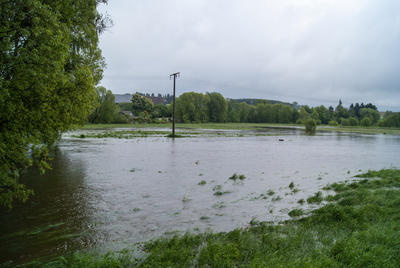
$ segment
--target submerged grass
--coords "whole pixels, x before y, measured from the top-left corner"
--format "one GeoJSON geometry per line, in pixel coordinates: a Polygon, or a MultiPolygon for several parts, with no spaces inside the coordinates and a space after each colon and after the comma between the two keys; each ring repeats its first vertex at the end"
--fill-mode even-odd
{"type": "MultiPolygon", "coordinates": [[[[314,196],[329,202],[327,205],[312,211],[307,216],[279,223],[252,221],[248,228],[218,233],[207,232],[198,234],[188,233],[170,238],[162,238],[145,243],[138,250],[143,255],[139,256],[127,251],[117,254],[112,252],[105,255],[75,254],[69,258],[62,258],[52,263],[47,264],[47,267],[218,267],[400,267],[400,170],[390,169],[378,171],[371,171],[358,177],[363,179],[353,182],[332,184],[325,188],[336,191],[337,195],[324,197],[318,193],[314,196]]],[[[289,212],[292,217],[299,217],[305,213],[303,209],[297,208],[289,212]]]]}
{"type": "MultiPolygon", "coordinates": [[[[176,126],[179,129],[212,129],[217,130],[221,129],[232,130],[244,130],[274,128],[298,128],[298,125],[294,124],[279,124],[257,123],[212,123],[190,124],[177,123],[176,126]]],[[[345,126],[347,127],[339,126],[335,127],[326,125],[318,126],[317,130],[344,132],[368,133],[379,134],[400,134],[400,128],[382,128],[375,126],[371,127],[353,126],[345,126]]],[[[81,129],[110,129],[121,128],[125,129],[134,128],[152,128],[169,127],[173,124],[154,124],[87,124],[81,127],[81,129]]]]}

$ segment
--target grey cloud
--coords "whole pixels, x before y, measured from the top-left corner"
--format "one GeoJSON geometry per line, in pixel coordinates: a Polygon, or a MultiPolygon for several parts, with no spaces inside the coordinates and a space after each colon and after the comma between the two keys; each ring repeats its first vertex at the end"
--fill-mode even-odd
{"type": "Polygon", "coordinates": [[[191,91],[219,91],[226,97],[240,98],[249,97],[279,99],[290,102],[295,101],[312,106],[323,105],[336,105],[340,98],[345,105],[357,102],[372,102],[382,110],[400,110],[400,80],[397,74],[399,67],[400,17],[398,13],[400,2],[372,0],[366,1],[319,1],[315,0],[293,1],[242,1],[238,0],[224,1],[197,0],[193,1],[144,1],[114,0],[102,8],[110,13],[116,25],[101,38],[101,46],[108,65],[102,84],[115,93],[121,93],[138,91],[167,93],[171,87],[169,73],[180,71],[183,76],[209,82],[189,83],[183,79],[179,87],[180,92],[191,91]],[[165,80],[111,79],[112,76],[165,76],[165,80]],[[217,87],[221,84],[232,86],[217,87]]]}

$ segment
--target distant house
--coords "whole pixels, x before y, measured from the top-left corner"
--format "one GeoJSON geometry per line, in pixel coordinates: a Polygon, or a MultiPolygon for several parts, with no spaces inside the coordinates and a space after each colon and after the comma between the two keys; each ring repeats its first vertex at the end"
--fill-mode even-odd
{"type": "Polygon", "coordinates": [[[121,111],[120,113],[123,115],[127,115],[131,118],[134,118],[136,116],[130,111],[121,111]]]}
{"type": "Polygon", "coordinates": [[[148,96],[144,96],[149,99],[153,102],[154,105],[163,104],[161,105],[166,105],[167,101],[164,98],[160,97],[148,96]]]}
{"type": "MultiPolygon", "coordinates": [[[[132,94],[126,93],[128,94],[114,94],[115,98],[115,103],[118,104],[118,103],[131,102],[132,94]]],[[[152,101],[154,105],[163,104],[161,105],[166,105],[167,103],[167,102],[164,98],[160,97],[148,96],[144,96],[152,101]]]]}
{"type": "Polygon", "coordinates": [[[132,94],[126,93],[128,94],[114,94],[115,98],[115,102],[116,104],[126,102],[131,102],[132,94]]]}

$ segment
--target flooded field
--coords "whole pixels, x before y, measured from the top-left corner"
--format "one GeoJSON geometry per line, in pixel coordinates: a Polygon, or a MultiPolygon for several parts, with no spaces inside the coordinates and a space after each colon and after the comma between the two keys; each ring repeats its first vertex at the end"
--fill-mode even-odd
{"type": "Polygon", "coordinates": [[[400,168],[400,135],[371,135],[328,132],[319,132],[314,136],[306,136],[303,129],[261,129],[257,131],[222,131],[189,137],[172,139],[160,135],[129,138],[78,138],[89,133],[84,131],[64,135],[54,155],[53,168],[42,177],[33,169],[21,180],[36,192],[26,204],[17,204],[11,212],[2,209],[0,216],[0,264],[10,266],[40,258],[49,258],[78,250],[118,250],[157,237],[190,231],[227,231],[237,228],[245,228],[252,220],[276,222],[290,218],[287,213],[293,208],[314,209],[316,205],[300,205],[298,201],[313,195],[329,183],[351,179],[355,175],[368,170],[395,167],[400,168]]]}

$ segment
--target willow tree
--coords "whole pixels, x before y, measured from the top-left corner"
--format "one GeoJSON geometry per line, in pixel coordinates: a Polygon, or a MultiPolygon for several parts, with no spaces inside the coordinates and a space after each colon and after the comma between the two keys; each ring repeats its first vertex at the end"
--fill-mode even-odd
{"type": "Polygon", "coordinates": [[[18,182],[19,177],[29,166],[37,165],[42,172],[50,166],[47,159],[49,149],[57,140],[62,132],[67,131],[84,122],[92,108],[93,99],[95,95],[95,85],[99,83],[105,63],[98,45],[98,36],[112,23],[108,18],[98,13],[97,6],[108,1],[92,0],[0,0],[0,193],[0,204],[11,209],[14,198],[25,201],[32,192],[18,182]]]}
{"type": "Polygon", "coordinates": [[[95,107],[91,114],[88,117],[88,121],[93,124],[96,123],[100,123],[109,124],[113,121],[117,111],[117,107],[115,103],[115,97],[111,91],[101,86],[96,87],[97,96],[95,100],[95,107]]]}

